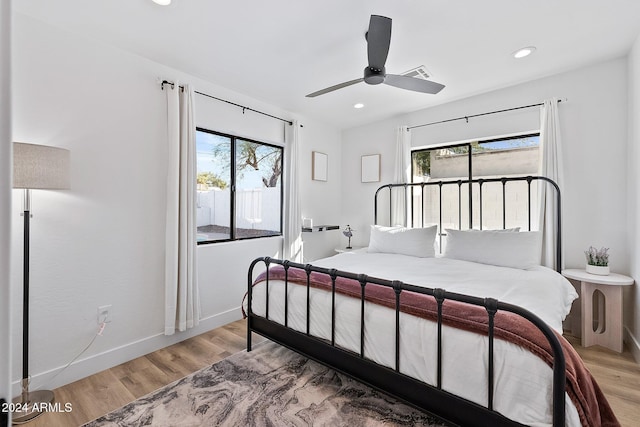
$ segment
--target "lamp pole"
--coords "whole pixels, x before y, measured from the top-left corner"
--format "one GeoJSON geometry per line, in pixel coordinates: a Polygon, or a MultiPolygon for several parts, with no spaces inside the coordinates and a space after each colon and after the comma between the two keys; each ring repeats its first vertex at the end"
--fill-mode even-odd
{"type": "Polygon", "coordinates": [[[70,154],[68,150],[55,147],[14,142],[13,147],[14,160],[13,165],[13,188],[24,190],[23,207],[23,316],[22,346],[23,344],[21,394],[13,399],[12,421],[16,424],[28,422],[42,414],[54,400],[54,393],[49,390],[29,391],[29,342],[30,260],[30,231],[31,209],[31,190],[36,189],[50,189],[55,190],[66,189],[70,188],[70,181],[69,162],[70,154]]]}
{"type": "Polygon", "coordinates": [[[22,403],[26,404],[29,400],[29,371],[28,367],[29,341],[29,261],[30,253],[29,249],[30,235],[30,215],[31,189],[24,189],[23,210],[23,302],[23,335],[22,380],[22,403]]]}
{"type": "Polygon", "coordinates": [[[13,399],[13,403],[20,403],[12,413],[12,419],[14,423],[24,423],[32,420],[43,413],[43,406],[53,402],[55,397],[54,393],[49,390],[37,390],[30,393],[29,386],[29,312],[30,288],[29,284],[30,234],[31,204],[31,189],[25,187],[23,202],[23,312],[23,330],[22,343],[23,347],[22,360],[22,368],[21,395],[13,399]]]}

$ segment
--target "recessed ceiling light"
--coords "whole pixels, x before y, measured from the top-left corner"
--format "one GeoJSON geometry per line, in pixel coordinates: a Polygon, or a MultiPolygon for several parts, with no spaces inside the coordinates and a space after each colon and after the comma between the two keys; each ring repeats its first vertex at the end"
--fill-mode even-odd
{"type": "Polygon", "coordinates": [[[532,46],[528,46],[520,49],[513,53],[514,58],[519,59],[528,56],[534,52],[535,52],[536,48],[537,47],[532,46]]]}
{"type": "Polygon", "coordinates": [[[155,3],[159,5],[164,5],[162,6],[169,5],[171,2],[171,0],[151,0],[155,3]]]}
{"type": "Polygon", "coordinates": [[[360,109],[364,107],[364,104],[360,103],[357,103],[352,106],[356,109],[360,109]]]}

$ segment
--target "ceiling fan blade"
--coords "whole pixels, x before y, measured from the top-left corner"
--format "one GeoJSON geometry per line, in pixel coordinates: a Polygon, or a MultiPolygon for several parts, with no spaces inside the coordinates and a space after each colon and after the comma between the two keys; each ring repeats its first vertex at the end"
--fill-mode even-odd
{"type": "Polygon", "coordinates": [[[380,70],[384,68],[388,54],[390,44],[392,21],[390,18],[377,15],[371,15],[369,27],[367,34],[368,50],[368,57],[369,67],[380,70]]]}
{"type": "Polygon", "coordinates": [[[321,90],[309,94],[305,96],[311,98],[321,95],[340,89],[364,81],[363,77],[358,79],[357,79],[338,84],[321,90]]]}
{"type": "Polygon", "coordinates": [[[404,89],[419,92],[431,94],[436,94],[442,90],[445,86],[439,83],[427,80],[400,75],[387,74],[384,81],[385,84],[404,89]]]}

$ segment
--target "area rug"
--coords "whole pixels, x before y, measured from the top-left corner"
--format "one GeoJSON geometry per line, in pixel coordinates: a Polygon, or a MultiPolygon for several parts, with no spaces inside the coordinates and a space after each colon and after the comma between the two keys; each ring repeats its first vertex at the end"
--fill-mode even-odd
{"type": "Polygon", "coordinates": [[[86,427],[129,426],[298,426],[449,426],[437,418],[398,401],[361,383],[272,342],[265,342],[258,345],[249,353],[243,351],[177,381],[85,425],[86,427]]]}

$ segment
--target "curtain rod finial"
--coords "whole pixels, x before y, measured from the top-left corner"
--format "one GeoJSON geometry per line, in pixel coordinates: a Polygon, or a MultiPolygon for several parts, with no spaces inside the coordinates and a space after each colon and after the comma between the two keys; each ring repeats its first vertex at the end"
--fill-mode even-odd
{"type": "Polygon", "coordinates": [[[171,85],[171,88],[174,89],[175,85],[175,83],[167,80],[162,80],[161,84],[160,82],[161,88],[163,91],[164,89],[164,85],[166,84],[171,85]]]}

